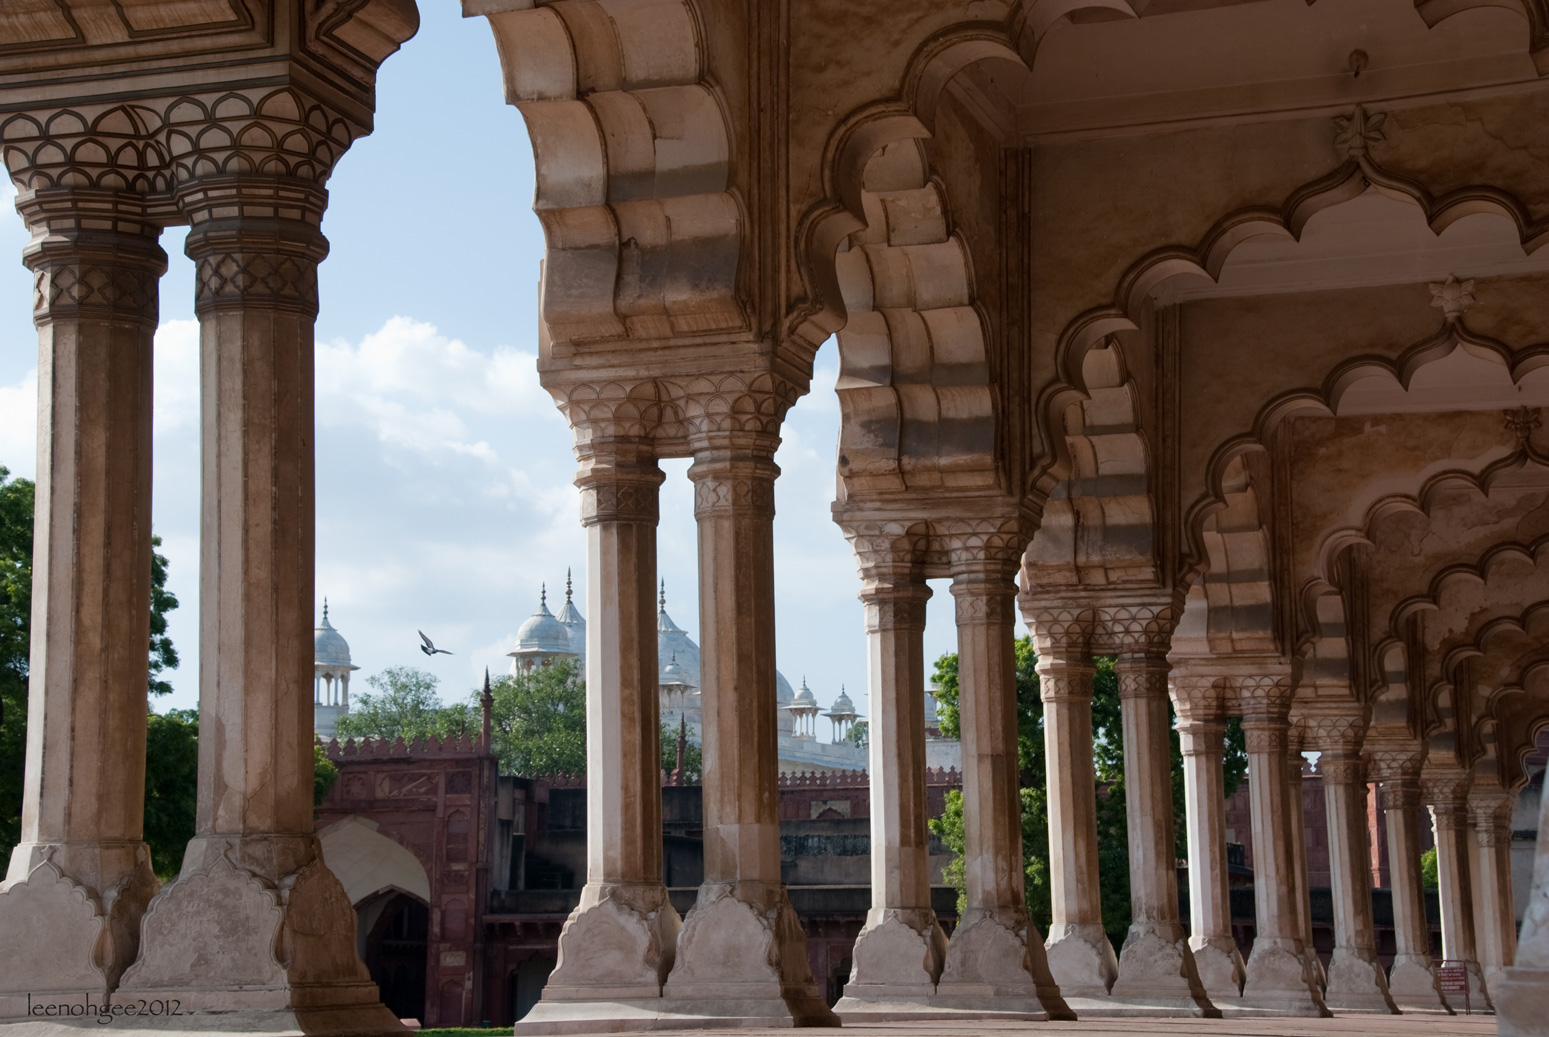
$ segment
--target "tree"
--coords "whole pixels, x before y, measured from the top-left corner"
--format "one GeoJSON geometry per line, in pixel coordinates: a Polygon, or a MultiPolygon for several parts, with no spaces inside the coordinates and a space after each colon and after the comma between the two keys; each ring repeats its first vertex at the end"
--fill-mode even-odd
{"type": "Polygon", "coordinates": [[[584,680],[578,660],[562,659],[492,681],[492,734],[494,749],[503,771],[510,774],[579,775],[586,773],[586,701],[584,680]]]}
{"type": "Polygon", "coordinates": [[[31,571],[34,487],[27,479],[10,479],[8,470],[0,465],[0,861],[8,859],[11,848],[19,841],[26,737],[28,656],[30,643],[31,571]]]}
{"type": "MultiPolygon", "coordinates": [[[[702,749],[690,738],[685,736],[685,747],[683,773],[683,783],[687,785],[697,784],[702,780],[703,770],[702,749]]],[[[677,742],[681,731],[662,723],[661,728],[661,750],[662,770],[670,773],[677,768],[677,742]]]]}
{"type": "Polygon", "coordinates": [[[1439,874],[1437,848],[1433,846],[1422,853],[1420,866],[1422,881],[1423,889],[1439,889],[1439,874]]]}
{"type": "Polygon", "coordinates": [[[847,733],[846,740],[851,744],[859,748],[866,749],[869,745],[869,722],[862,720],[854,723],[847,733]]]}
{"type": "Polygon", "coordinates": [[[153,534],[151,607],[149,658],[149,694],[157,696],[168,694],[173,690],[170,682],[160,679],[159,675],[165,670],[177,669],[179,665],[178,655],[168,632],[167,613],[177,608],[179,603],[175,595],[166,589],[168,570],[168,559],[154,548],[162,546],[162,537],[153,534]]]}
{"type": "Polygon", "coordinates": [[[351,705],[350,712],[339,717],[336,724],[336,737],[343,739],[368,737],[388,739],[453,735],[478,730],[479,720],[468,705],[460,703],[443,706],[437,692],[439,681],[434,675],[411,666],[393,666],[367,678],[365,683],[375,691],[358,694],[351,705]]]}
{"type": "Polygon", "coordinates": [[[184,849],[194,833],[197,796],[198,760],[198,710],[170,710],[164,714],[151,713],[147,718],[147,753],[144,837],[150,848],[154,870],[165,882],[180,870],[184,849]]]}

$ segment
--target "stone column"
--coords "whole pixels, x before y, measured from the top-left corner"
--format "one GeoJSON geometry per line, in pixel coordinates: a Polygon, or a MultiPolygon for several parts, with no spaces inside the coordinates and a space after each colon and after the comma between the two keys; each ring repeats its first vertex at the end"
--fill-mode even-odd
{"type": "Polygon", "coordinates": [[[158,886],[142,836],[151,568],[151,478],[152,342],[158,315],[157,284],[167,258],[156,242],[161,229],[143,218],[134,199],[112,193],[53,189],[24,192],[18,205],[33,234],[23,256],[35,279],[34,318],[39,334],[38,389],[39,416],[28,727],[20,843],[13,849],[0,900],[0,1017],[24,1015],[29,991],[35,1000],[102,1001],[137,955],[140,918],[158,886]]]}
{"type": "Polygon", "coordinates": [[[1388,990],[1401,1012],[1450,1012],[1440,990],[1431,959],[1429,927],[1426,920],[1420,863],[1418,811],[1420,796],[1418,776],[1419,753],[1411,753],[1397,759],[1385,759],[1386,753],[1373,754],[1374,777],[1379,779],[1379,803],[1383,812],[1387,834],[1395,936],[1395,956],[1388,975],[1388,990]]]}
{"type": "Polygon", "coordinates": [[[953,538],[949,547],[957,621],[965,818],[966,910],[951,939],[938,989],[941,1005],[1068,1017],[1069,1011],[1049,971],[1042,944],[1026,909],[1024,860],[1021,832],[1014,628],[1017,566],[1023,541],[1012,534],[968,534],[953,538]]]}
{"type": "Polygon", "coordinates": [[[1397,1010],[1388,994],[1386,976],[1376,957],[1372,905],[1365,769],[1358,748],[1359,731],[1342,719],[1321,719],[1314,725],[1322,755],[1319,763],[1324,785],[1334,913],[1335,945],[1327,974],[1325,1003],[1335,1011],[1397,1014],[1397,1010]]]}
{"type": "Polygon", "coordinates": [[[1225,722],[1215,678],[1174,677],[1173,690],[1184,761],[1191,922],[1189,943],[1202,987],[1219,1008],[1229,1006],[1240,997],[1245,968],[1232,933],[1226,850],[1224,775],[1224,744],[1225,722]]]}
{"type": "Polygon", "coordinates": [[[1305,738],[1305,726],[1293,718],[1287,733],[1287,823],[1290,836],[1291,866],[1298,936],[1302,943],[1304,956],[1309,973],[1321,992],[1327,988],[1327,976],[1320,957],[1315,948],[1311,921],[1307,855],[1304,786],[1303,781],[1307,763],[1302,755],[1305,738]]]}
{"type": "Polygon", "coordinates": [[[867,637],[870,715],[871,906],[852,953],[853,969],[838,1011],[845,1016],[888,1004],[926,1002],[935,993],[946,952],[946,939],[931,904],[924,712],[924,653],[925,605],[931,593],[909,556],[851,538],[861,559],[867,637]]]}
{"type": "Polygon", "coordinates": [[[1321,1016],[1329,1014],[1307,964],[1296,903],[1289,804],[1288,713],[1293,686],[1290,676],[1264,676],[1238,680],[1237,692],[1242,703],[1246,749],[1249,757],[1249,781],[1256,911],[1256,935],[1248,961],[1241,1006],[1284,1015],[1321,1016]]]}
{"type": "Polygon", "coordinates": [[[1549,831],[1549,796],[1543,796],[1541,802],[1531,890],[1516,948],[1515,963],[1506,969],[1492,985],[1492,995],[1497,1017],[1498,1033],[1504,1037],[1522,1037],[1545,1034],[1549,1029],[1549,839],[1544,833],[1549,831]]]}
{"type": "Polygon", "coordinates": [[[1218,1015],[1200,983],[1179,914],[1171,775],[1169,702],[1166,682],[1170,668],[1161,645],[1150,650],[1121,652],[1116,661],[1123,733],[1132,922],[1119,957],[1119,975],[1111,990],[1114,998],[1142,1003],[1150,1012],[1193,1016],[1218,1015]]]}
{"type": "Polygon", "coordinates": [[[1461,772],[1439,767],[1427,773],[1422,781],[1422,798],[1431,811],[1437,854],[1440,914],[1444,965],[1464,967],[1468,978],[1470,1007],[1475,1011],[1488,1008],[1489,1002],[1482,971],[1476,954],[1470,859],[1473,855],[1468,821],[1467,800],[1468,778],[1461,772]]]}
{"type": "Polygon", "coordinates": [[[1516,931],[1511,869],[1511,836],[1510,821],[1515,795],[1496,784],[1486,784],[1476,781],[1468,794],[1469,819],[1474,839],[1474,854],[1470,870],[1473,889],[1476,949],[1487,995],[1515,958],[1516,931]]]}
{"type": "Polygon", "coordinates": [[[1077,632],[1055,630],[1046,622],[1034,625],[1039,647],[1038,670],[1044,713],[1049,829],[1049,860],[1052,911],[1050,930],[1045,946],[1051,974],[1065,998],[1106,998],[1118,974],[1117,958],[1102,924],[1097,851],[1095,770],[1093,759],[1092,685],[1094,669],[1086,639],[1077,632]]]}
{"type": "Polygon", "coordinates": [[[616,1018],[619,1002],[657,999],[670,969],[681,922],[669,900],[663,879],[661,811],[659,687],[655,598],[658,490],[663,478],[649,440],[581,437],[578,485],[582,492],[582,521],[588,536],[586,683],[587,705],[587,878],[580,900],[560,934],[557,964],[544,989],[542,1002],[517,1028],[551,1026],[560,1020],[616,1018]]]}
{"type": "Polygon", "coordinates": [[[318,306],[316,268],[328,248],[318,228],[326,194],[310,183],[258,177],[211,177],[179,198],[192,224],[186,250],[197,266],[196,309],[201,324],[202,428],[200,759],[196,828],[179,876],[152,901],[143,922],[141,956],[125,976],[121,992],[139,998],[177,998],[185,1011],[261,1013],[261,1026],[327,1029],[347,1017],[356,1028],[397,1029],[355,951],[355,915],[342,887],[322,861],[313,831],[311,684],[314,589],[313,323],[318,306]]]}
{"type": "Polygon", "coordinates": [[[704,881],[695,906],[684,920],[674,965],[662,993],[695,1014],[776,1025],[834,1025],[838,1021],[821,998],[808,964],[805,935],[781,884],[778,817],[773,540],[774,481],[779,471],[772,459],[778,440],[774,433],[724,432],[696,436],[690,478],[694,482],[699,544],[704,779],[703,792],[704,881]]]}

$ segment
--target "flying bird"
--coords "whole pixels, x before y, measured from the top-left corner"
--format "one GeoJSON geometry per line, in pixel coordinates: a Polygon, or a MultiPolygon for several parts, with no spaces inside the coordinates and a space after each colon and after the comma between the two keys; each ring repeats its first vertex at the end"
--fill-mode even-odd
{"type": "Polygon", "coordinates": [[[418,631],[420,637],[423,643],[420,647],[421,651],[428,656],[432,656],[436,654],[454,654],[447,650],[437,648],[429,637],[422,632],[424,631],[418,631]]]}

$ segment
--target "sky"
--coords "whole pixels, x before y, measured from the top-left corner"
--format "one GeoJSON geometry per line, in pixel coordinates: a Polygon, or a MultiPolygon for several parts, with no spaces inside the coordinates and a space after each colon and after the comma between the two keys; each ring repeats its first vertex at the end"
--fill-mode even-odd
{"type": "MultiPolygon", "coordinates": [[[[542,583],[557,611],[568,567],[574,567],[577,604],[585,614],[585,547],[570,432],[536,375],[537,283],[545,244],[531,206],[534,164],[521,116],[503,103],[499,63],[486,20],[458,18],[453,4],[425,4],[421,31],[380,71],[375,132],[352,145],[332,176],[325,227],[332,251],[320,270],[321,310],[317,325],[317,616],[328,598],[331,621],[351,646],[357,682],[394,664],[419,666],[438,676],[444,701],[460,699],[477,684],[485,667],[503,673],[520,624],[536,609],[542,583]],[[417,648],[420,628],[453,654],[427,659],[417,648]]],[[[843,687],[867,714],[865,636],[853,555],[830,515],[839,420],[836,347],[831,340],[818,355],[812,391],[790,412],[783,429],[775,519],[777,664],[793,685],[805,678],[825,708],[843,687]]],[[[161,323],[156,338],[153,522],[169,561],[169,586],[181,603],[168,624],[183,665],[168,675],[174,690],[153,708],[193,708],[198,699],[198,334],[193,312],[194,266],[183,256],[184,228],[162,235],[170,267],[161,284],[161,323]]],[[[6,184],[0,203],[0,460],[15,476],[35,477],[37,346],[31,319],[31,278],[19,260],[27,237],[6,184]]],[[[657,552],[671,616],[698,641],[696,533],[686,459],[666,461],[657,552]]],[[[925,659],[954,650],[953,606],[946,581],[932,581],[925,659]]]]}

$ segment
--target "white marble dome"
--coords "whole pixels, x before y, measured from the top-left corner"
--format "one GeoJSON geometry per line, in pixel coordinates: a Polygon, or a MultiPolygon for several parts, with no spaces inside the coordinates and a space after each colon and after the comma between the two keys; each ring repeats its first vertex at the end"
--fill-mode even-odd
{"type": "Polygon", "coordinates": [[[350,649],[346,641],[328,621],[328,607],[325,600],[323,617],[319,626],[315,628],[314,645],[314,659],[316,664],[331,666],[349,666],[351,662],[350,649]]]}
{"type": "Polygon", "coordinates": [[[545,589],[538,610],[522,624],[517,633],[517,653],[551,653],[568,654],[574,652],[566,626],[547,609],[545,589]]]}

